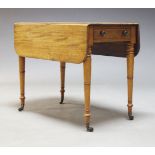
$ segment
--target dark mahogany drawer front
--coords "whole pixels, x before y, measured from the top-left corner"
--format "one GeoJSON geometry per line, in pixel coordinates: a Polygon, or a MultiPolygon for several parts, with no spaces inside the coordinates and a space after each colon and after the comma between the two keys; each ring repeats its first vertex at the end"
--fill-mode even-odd
{"type": "Polygon", "coordinates": [[[130,28],[109,28],[101,27],[97,27],[95,28],[94,29],[94,42],[117,42],[121,41],[119,42],[124,41],[122,42],[126,41],[130,41],[130,28]]]}

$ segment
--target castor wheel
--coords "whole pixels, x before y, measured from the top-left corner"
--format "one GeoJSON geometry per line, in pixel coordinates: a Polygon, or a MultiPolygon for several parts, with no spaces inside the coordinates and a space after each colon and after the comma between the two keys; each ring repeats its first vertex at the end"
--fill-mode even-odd
{"type": "Polygon", "coordinates": [[[59,102],[60,104],[64,104],[63,100],[59,102]]]}
{"type": "Polygon", "coordinates": [[[134,119],[134,115],[133,117],[132,112],[129,112],[128,114],[129,120],[133,120],[134,119]]]}
{"type": "Polygon", "coordinates": [[[134,116],[130,115],[129,116],[129,120],[134,120],[134,116]]]}
{"type": "Polygon", "coordinates": [[[64,102],[64,97],[61,97],[61,101],[58,103],[63,104],[64,104],[63,100],[64,102]]]}
{"type": "Polygon", "coordinates": [[[19,111],[23,111],[24,110],[24,106],[22,106],[17,110],[19,111]]]}
{"type": "Polygon", "coordinates": [[[91,127],[87,127],[87,131],[89,132],[93,132],[94,129],[91,127]]]}

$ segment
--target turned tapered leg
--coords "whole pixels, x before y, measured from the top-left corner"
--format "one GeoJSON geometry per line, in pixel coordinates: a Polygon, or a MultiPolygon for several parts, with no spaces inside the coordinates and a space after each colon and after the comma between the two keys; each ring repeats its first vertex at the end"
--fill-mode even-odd
{"type": "Polygon", "coordinates": [[[132,114],[132,110],[133,104],[132,104],[133,88],[133,80],[134,64],[134,44],[128,44],[127,63],[127,71],[128,87],[128,106],[127,104],[128,108],[128,115],[130,120],[133,120],[134,118],[134,116],[132,114]]]}
{"type": "Polygon", "coordinates": [[[91,56],[87,56],[87,57],[83,64],[84,70],[84,88],[85,104],[85,115],[84,113],[86,127],[87,131],[92,132],[93,130],[93,128],[89,126],[90,124],[90,93],[91,77],[91,56]]]}
{"type": "Polygon", "coordinates": [[[66,63],[64,62],[60,62],[60,71],[61,77],[60,75],[61,81],[61,91],[60,89],[61,95],[61,99],[60,104],[63,104],[64,99],[65,85],[65,69],[66,63]]]}
{"type": "Polygon", "coordinates": [[[24,109],[25,101],[25,57],[20,57],[19,55],[19,74],[20,78],[19,76],[20,80],[20,93],[21,107],[17,110],[22,111],[24,109]]]}

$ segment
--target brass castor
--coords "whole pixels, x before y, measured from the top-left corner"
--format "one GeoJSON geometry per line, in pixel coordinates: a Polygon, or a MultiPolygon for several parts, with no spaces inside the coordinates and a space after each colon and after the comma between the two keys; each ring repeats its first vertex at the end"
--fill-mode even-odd
{"type": "Polygon", "coordinates": [[[89,132],[93,132],[94,128],[93,130],[93,127],[87,127],[87,131],[89,132]]]}
{"type": "Polygon", "coordinates": [[[134,120],[134,115],[133,117],[132,113],[128,113],[129,119],[130,120],[134,120]]]}
{"type": "Polygon", "coordinates": [[[129,116],[129,120],[134,120],[134,116],[130,115],[129,116]]]}
{"type": "Polygon", "coordinates": [[[64,102],[64,97],[62,97],[60,102],[58,103],[63,104],[64,104],[63,100],[64,102]]]}
{"type": "Polygon", "coordinates": [[[23,111],[24,110],[24,106],[23,105],[17,110],[19,111],[23,111]]]}
{"type": "Polygon", "coordinates": [[[90,127],[89,124],[90,123],[86,124],[86,130],[89,132],[93,132],[94,128],[93,130],[93,127],[90,127]]]}

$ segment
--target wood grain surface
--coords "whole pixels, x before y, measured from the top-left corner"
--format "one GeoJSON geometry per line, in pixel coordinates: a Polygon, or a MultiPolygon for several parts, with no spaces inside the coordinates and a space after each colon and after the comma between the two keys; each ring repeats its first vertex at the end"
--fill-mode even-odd
{"type": "Polygon", "coordinates": [[[59,61],[63,62],[80,63],[84,60],[86,56],[87,46],[87,24],[63,24],[43,23],[16,23],[14,26],[14,42],[16,51],[19,56],[44,59],[59,61]]]}

